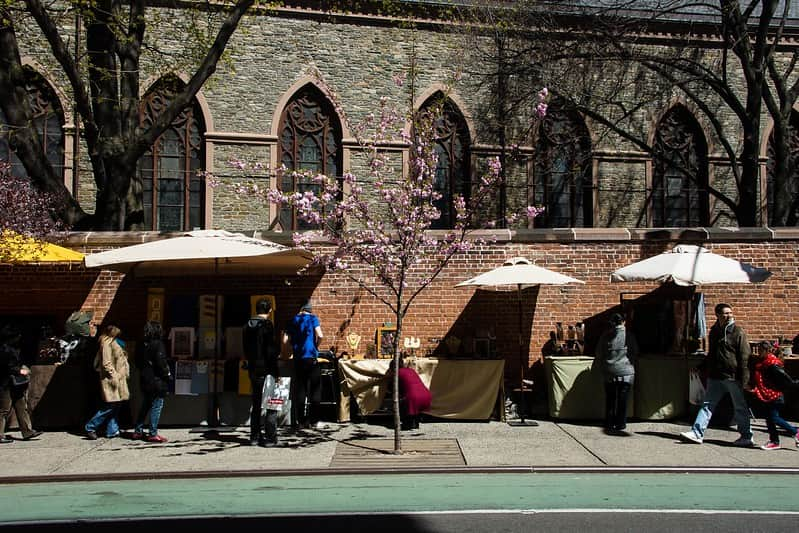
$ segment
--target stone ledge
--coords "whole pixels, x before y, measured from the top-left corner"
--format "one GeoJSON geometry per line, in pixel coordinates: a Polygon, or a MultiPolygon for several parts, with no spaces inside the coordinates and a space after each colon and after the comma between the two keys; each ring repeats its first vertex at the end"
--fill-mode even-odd
{"type": "MultiPolygon", "coordinates": [[[[507,243],[537,243],[616,242],[642,243],[653,242],[680,242],[697,244],[719,242],[781,242],[799,239],[799,227],[780,228],[757,227],[753,228],[568,228],[546,229],[522,229],[514,230],[504,229],[476,230],[470,234],[470,239],[479,239],[498,244],[507,243]]],[[[68,234],[63,244],[72,248],[94,248],[127,246],[181,235],[184,232],[162,232],[152,231],[130,232],[93,232],[72,232],[68,234]]],[[[285,245],[292,245],[291,233],[262,230],[246,230],[238,232],[251,237],[268,240],[285,245]]],[[[312,238],[311,242],[321,244],[327,242],[321,238],[312,238]]],[[[436,230],[430,233],[443,235],[443,231],[436,230]]]]}

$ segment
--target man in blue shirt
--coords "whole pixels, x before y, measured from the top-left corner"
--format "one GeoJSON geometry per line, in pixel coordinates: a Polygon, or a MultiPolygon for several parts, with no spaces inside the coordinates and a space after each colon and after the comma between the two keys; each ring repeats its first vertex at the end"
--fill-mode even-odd
{"type": "Polygon", "coordinates": [[[308,302],[302,306],[299,313],[292,318],[284,332],[283,343],[291,342],[295,371],[292,386],[292,426],[307,428],[318,423],[321,398],[320,378],[321,374],[319,365],[317,360],[318,352],[317,348],[323,336],[319,319],[312,311],[312,304],[308,302]],[[306,400],[308,404],[306,411],[306,400]]]}

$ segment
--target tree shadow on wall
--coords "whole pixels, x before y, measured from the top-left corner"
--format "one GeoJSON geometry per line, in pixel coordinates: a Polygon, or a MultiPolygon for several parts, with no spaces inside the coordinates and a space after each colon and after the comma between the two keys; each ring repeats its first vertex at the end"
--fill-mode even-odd
{"type": "Polygon", "coordinates": [[[539,286],[523,289],[520,293],[514,289],[494,291],[490,290],[476,290],[433,353],[434,356],[447,357],[477,357],[485,355],[481,352],[481,340],[489,340],[489,357],[505,360],[505,380],[519,384],[521,364],[525,366],[524,370],[526,378],[529,372],[528,359],[520,361],[519,332],[521,326],[521,342],[528,352],[531,340],[533,320],[537,306],[539,286]],[[457,337],[461,341],[456,353],[449,353],[446,341],[446,337],[457,337]],[[521,312],[519,308],[519,293],[521,298],[521,312]]]}

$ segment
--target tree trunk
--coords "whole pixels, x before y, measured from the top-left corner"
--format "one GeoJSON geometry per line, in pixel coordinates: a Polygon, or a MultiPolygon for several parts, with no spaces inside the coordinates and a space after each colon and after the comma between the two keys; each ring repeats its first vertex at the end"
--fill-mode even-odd
{"type": "Polygon", "coordinates": [[[401,427],[399,385],[400,351],[400,342],[402,331],[403,314],[400,306],[401,302],[401,290],[398,299],[398,303],[396,316],[397,324],[394,344],[393,365],[394,363],[393,386],[393,393],[394,429],[394,454],[402,454],[401,431],[401,427]]]}

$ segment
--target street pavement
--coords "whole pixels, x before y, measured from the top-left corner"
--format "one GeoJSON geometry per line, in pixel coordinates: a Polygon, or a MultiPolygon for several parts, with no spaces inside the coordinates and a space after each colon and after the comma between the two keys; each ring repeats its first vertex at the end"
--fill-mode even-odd
{"type": "MultiPolygon", "coordinates": [[[[95,476],[109,479],[119,476],[210,473],[219,474],[241,471],[315,473],[341,473],[330,464],[341,447],[355,446],[368,452],[370,439],[393,439],[393,428],[368,421],[349,424],[327,423],[326,427],[291,433],[281,427],[280,446],[274,448],[248,447],[248,427],[222,428],[220,432],[205,428],[163,428],[158,432],[169,439],[169,443],[157,444],[123,438],[88,440],[81,434],[62,431],[45,432],[39,439],[0,445],[0,484],[22,477],[40,481],[76,476],[95,476]]],[[[799,469],[799,449],[787,434],[781,438],[782,449],[773,451],[731,446],[738,435],[734,428],[709,428],[703,445],[688,443],[679,438],[679,433],[688,429],[688,421],[649,421],[628,423],[628,436],[607,435],[599,425],[540,419],[537,427],[512,426],[502,422],[455,422],[436,420],[422,423],[419,430],[402,432],[403,449],[413,451],[415,441],[441,439],[455,443],[463,455],[463,470],[543,471],[554,470],[638,470],[648,468],[681,470],[700,469],[799,469]]],[[[756,444],[763,444],[767,439],[764,422],[760,419],[753,424],[756,444]]],[[[381,462],[369,464],[372,469],[393,471],[392,456],[383,454],[381,462]]],[[[436,469],[435,457],[418,456],[418,467],[436,469]]],[[[440,471],[451,471],[454,467],[441,465],[440,471]]],[[[407,460],[400,467],[408,469],[407,460]]]]}
{"type": "MultiPolygon", "coordinates": [[[[799,450],[791,437],[782,437],[783,449],[772,451],[731,446],[738,433],[732,428],[710,428],[702,445],[685,442],[678,435],[688,427],[688,421],[631,422],[626,436],[608,435],[598,425],[539,419],[537,426],[515,426],[500,422],[467,422],[427,421],[418,430],[402,432],[403,455],[380,453],[393,438],[393,429],[371,419],[363,423],[338,424],[292,433],[281,429],[280,446],[274,448],[248,447],[248,427],[160,429],[170,442],[158,444],[124,438],[88,440],[82,434],[59,431],[47,432],[38,439],[0,445],[0,527],[5,531],[134,531],[186,527],[196,531],[218,531],[218,527],[282,527],[307,531],[312,524],[322,524],[329,533],[379,529],[385,533],[524,531],[556,528],[563,531],[672,531],[691,527],[691,531],[793,531],[798,514],[795,495],[799,489],[799,450]],[[363,453],[364,463],[335,461],[346,450],[363,453]],[[435,453],[444,449],[457,452],[460,465],[435,453]],[[445,447],[429,446],[430,442],[451,444],[445,447]]],[[[757,444],[767,440],[761,419],[753,425],[757,444]]]]}

